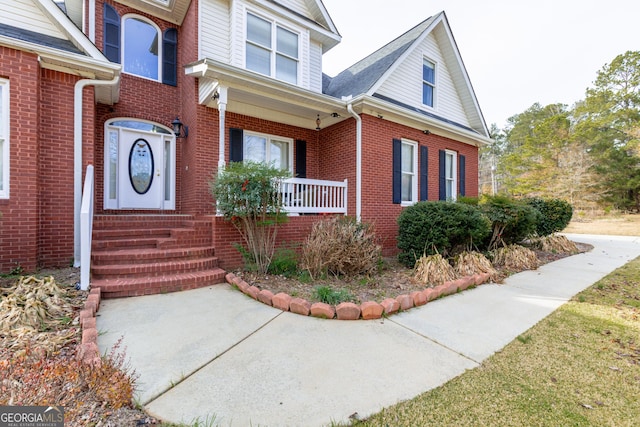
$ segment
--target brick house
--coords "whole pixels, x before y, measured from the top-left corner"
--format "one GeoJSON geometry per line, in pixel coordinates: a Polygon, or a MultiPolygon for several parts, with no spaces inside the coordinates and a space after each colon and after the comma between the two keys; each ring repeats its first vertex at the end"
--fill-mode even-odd
{"type": "Polygon", "coordinates": [[[242,262],[233,244],[240,239],[232,227],[216,214],[208,184],[216,170],[230,161],[266,161],[290,170],[295,177],[283,185],[291,217],[280,234],[282,242],[302,241],[319,214],[347,214],[375,224],[387,256],[396,253],[397,217],[403,208],[419,200],[455,199],[458,195],[478,195],[478,147],[491,139],[444,12],[434,15],[333,78],[322,73],[322,55],[342,40],[321,0],[66,0],[57,4],[50,0],[0,0],[0,270],[81,264],[83,218],[92,218],[91,281],[108,295],[123,296],[189,288],[222,280],[223,270],[242,262]]]}

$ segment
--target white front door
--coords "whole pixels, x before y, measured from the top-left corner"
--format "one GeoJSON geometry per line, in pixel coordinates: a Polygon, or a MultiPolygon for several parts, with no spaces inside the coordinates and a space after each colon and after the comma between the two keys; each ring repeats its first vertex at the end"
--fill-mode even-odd
{"type": "Polygon", "coordinates": [[[158,134],[143,134],[129,130],[123,130],[120,140],[119,154],[119,166],[120,174],[118,182],[119,204],[120,208],[129,209],[162,209],[164,194],[164,147],[162,135],[158,134]]]}
{"type": "Polygon", "coordinates": [[[105,123],[105,163],[104,186],[104,209],[136,209],[171,210],[175,209],[175,136],[168,128],[151,122],[129,119],[115,119],[105,123]]]}

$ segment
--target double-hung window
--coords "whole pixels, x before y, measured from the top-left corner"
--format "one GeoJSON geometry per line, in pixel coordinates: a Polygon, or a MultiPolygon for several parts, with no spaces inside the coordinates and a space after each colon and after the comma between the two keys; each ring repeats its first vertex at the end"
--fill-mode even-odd
{"type": "Polygon", "coordinates": [[[243,160],[247,161],[267,163],[276,168],[287,170],[292,170],[292,140],[285,138],[249,132],[245,131],[243,139],[243,160]]]}
{"type": "Polygon", "coordinates": [[[423,61],[423,94],[422,103],[427,106],[434,107],[435,91],[435,77],[436,68],[435,63],[425,58],[423,61]]]}
{"type": "Polygon", "coordinates": [[[253,71],[276,78],[283,81],[294,84],[298,83],[299,45],[299,38],[298,34],[272,22],[252,14],[248,12],[247,18],[246,53],[246,68],[253,71]]]}
{"type": "Polygon", "coordinates": [[[402,204],[411,204],[417,201],[417,190],[418,186],[417,167],[417,144],[414,142],[402,140],[401,145],[401,200],[402,204]]]}
{"type": "Polygon", "coordinates": [[[9,117],[10,113],[9,108],[9,80],[0,79],[0,199],[5,198],[9,198],[9,124],[10,122],[9,117]]]}
{"type": "Polygon", "coordinates": [[[445,184],[446,200],[456,200],[457,192],[456,194],[457,160],[457,153],[449,150],[445,150],[445,184]]]}

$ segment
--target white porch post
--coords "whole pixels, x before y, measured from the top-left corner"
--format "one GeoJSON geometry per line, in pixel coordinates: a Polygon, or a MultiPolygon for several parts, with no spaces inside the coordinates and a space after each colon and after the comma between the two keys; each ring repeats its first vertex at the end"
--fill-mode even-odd
{"type": "Polygon", "coordinates": [[[225,127],[225,117],[227,102],[228,91],[227,87],[223,86],[218,86],[217,93],[218,97],[217,102],[219,113],[219,149],[218,172],[222,171],[225,167],[225,138],[226,134],[225,127]]]}

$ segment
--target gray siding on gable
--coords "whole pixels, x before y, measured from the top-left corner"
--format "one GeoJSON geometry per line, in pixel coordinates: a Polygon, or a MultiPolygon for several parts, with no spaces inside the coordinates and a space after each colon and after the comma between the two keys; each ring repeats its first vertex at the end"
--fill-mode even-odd
{"type": "Polygon", "coordinates": [[[317,92],[322,92],[322,44],[319,42],[311,40],[310,47],[310,90],[317,92]]]}

